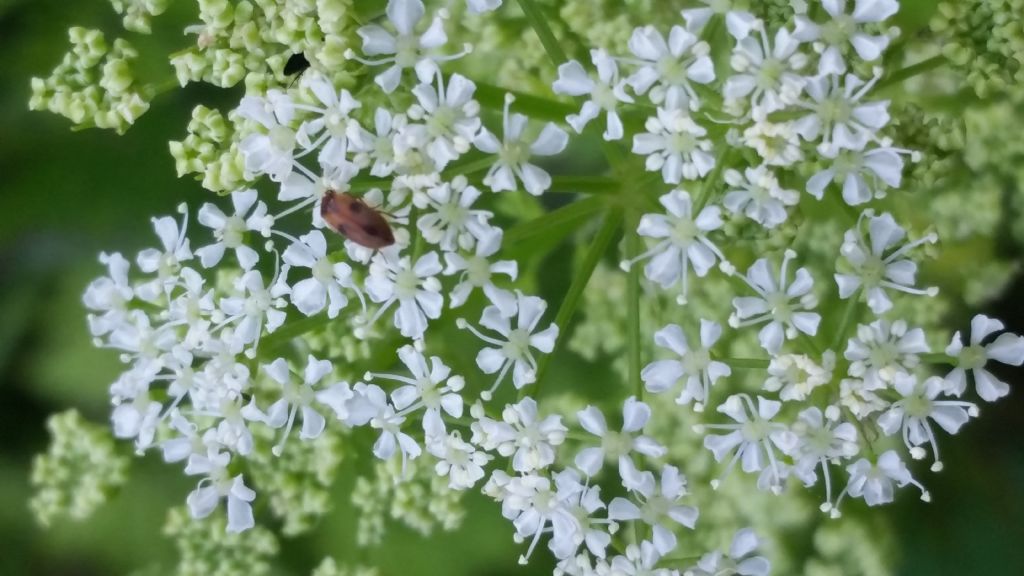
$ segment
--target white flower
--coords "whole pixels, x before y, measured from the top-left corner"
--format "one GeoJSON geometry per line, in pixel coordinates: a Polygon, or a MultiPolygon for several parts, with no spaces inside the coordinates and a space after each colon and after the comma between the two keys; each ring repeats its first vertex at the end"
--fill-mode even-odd
{"type": "Polygon", "coordinates": [[[184,289],[167,304],[167,326],[187,326],[187,331],[180,342],[186,349],[195,349],[204,348],[206,343],[211,337],[212,317],[215,313],[214,290],[205,288],[203,277],[192,268],[184,267],[179,271],[178,286],[184,289]]]}
{"type": "Polygon", "coordinates": [[[414,194],[413,201],[421,214],[417,220],[417,226],[425,241],[438,245],[441,250],[449,252],[459,249],[472,250],[478,241],[493,235],[496,228],[489,224],[489,219],[493,216],[492,212],[471,208],[481,194],[476,187],[469,185],[467,179],[461,175],[455,177],[451,183],[445,182],[429,188],[424,192],[414,194]]]}
{"type": "Polygon", "coordinates": [[[549,548],[554,552],[562,551],[572,548],[564,543],[571,542],[580,525],[559,500],[549,478],[539,475],[531,474],[518,477],[505,477],[503,492],[502,513],[505,518],[512,520],[516,530],[516,542],[523,542],[527,537],[531,539],[528,549],[519,559],[520,564],[527,563],[543,533],[552,533],[552,539],[549,543],[549,548]]]}
{"type": "Polygon", "coordinates": [[[137,287],[136,293],[140,298],[149,302],[155,302],[159,296],[169,297],[172,289],[178,280],[181,263],[190,260],[193,256],[189,246],[189,240],[187,236],[187,213],[184,203],[179,209],[185,214],[180,229],[177,221],[168,216],[152,219],[155,230],[161,242],[161,249],[150,248],[142,250],[136,258],[140,271],[149,274],[157,274],[156,278],[137,287]]]}
{"type": "Polygon", "coordinates": [[[255,492],[246,486],[241,474],[230,477],[227,468],[231,456],[227,453],[211,449],[207,455],[194,454],[189,457],[186,474],[195,475],[205,475],[199,486],[188,495],[187,502],[192,517],[197,519],[204,518],[213,512],[222,497],[227,499],[227,532],[241,532],[254,526],[254,521],[251,503],[255,498],[255,492]]]}
{"type": "Polygon", "coordinates": [[[483,467],[493,458],[484,452],[478,451],[474,445],[463,441],[458,431],[452,431],[451,433],[427,444],[428,451],[439,459],[435,466],[435,472],[440,476],[449,476],[449,488],[456,490],[465,490],[473,487],[484,475],[483,467]]]}
{"type": "Polygon", "coordinates": [[[564,560],[570,558],[584,545],[589,553],[599,558],[605,558],[605,552],[611,541],[610,530],[614,531],[617,526],[613,520],[594,518],[595,513],[606,507],[600,497],[600,487],[582,481],[578,473],[571,468],[562,471],[555,475],[556,497],[560,505],[568,514],[557,516],[552,520],[560,526],[553,531],[559,536],[551,541],[550,546],[556,558],[564,560]],[[561,527],[568,524],[569,528],[561,527]],[[572,522],[565,522],[571,518],[572,522]]]}
{"type": "Polygon", "coordinates": [[[805,83],[805,79],[801,72],[807,63],[807,56],[797,51],[801,43],[785,28],[781,28],[776,32],[773,43],[769,38],[763,23],[759,21],[754,28],[757,33],[741,37],[733,33],[737,41],[730,62],[735,74],[726,79],[723,89],[726,105],[741,109],[746,108],[739,101],[749,101],[754,117],[763,119],[766,115],[779,110],[796,101],[805,83]]]}
{"type": "MultiPolygon", "coordinates": [[[[818,481],[817,470],[819,466],[823,474],[826,494],[825,501],[820,507],[823,512],[832,510],[832,485],[829,467],[831,462],[851,458],[859,452],[856,428],[850,422],[839,422],[832,418],[827,418],[818,407],[809,407],[800,412],[792,428],[799,441],[793,455],[794,459],[793,474],[809,487],[818,481]]],[[[829,408],[825,413],[834,417],[838,411],[829,408]]]]}
{"type": "Polygon", "coordinates": [[[759,22],[754,15],[748,12],[733,9],[734,2],[730,0],[699,0],[705,7],[683,9],[681,14],[686,23],[687,30],[693,33],[700,33],[710,20],[716,15],[724,17],[727,29],[734,37],[739,38],[745,37],[759,22]]]}
{"type": "Polygon", "coordinates": [[[368,324],[372,324],[397,301],[398,307],[394,314],[394,325],[406,338],[419,339],[427,329],[428,319],[438,319],[444,306],[440,283],[436,277],[442,269],[436,252],[429,252],[419,258],[413,266],[409,256],[398,257],[395,253],[381,251],[371,261],[369,275],[365,282],[366,290],[372,301],[382,304],[368,324]]]}
{"type": "Polygon", "coordinates": [[[250,270],[235,281],[236,295],[221,299],[219,306],[229,323],[235,323],[234,331],[230,340],[233,351],[240,352],[247,345],[252,344],[251,348],[246,350],[246,354],[253,358],[261,336],[265,332],[272,333],[283,323],[287,315],[282,309],[286,304],[278,295],[283,292],[275,280],[270,291],[265,287],[262,275],[256,270],[250,270]]]}
{"type": "Polygon", "coordinates": [[[835,354],[830,349],[823,353],[820,365],[806,355],[784,354],[773,357],[770,362],[768,369],[769,376],[765,381],[762,387],[766,391],[779,392],[779,398],[784,401],[794,401],[801,402],[807,399],[816,388],[831,382],[835,363],[835,354]]]}
{"type": "Polygon", "coordinates": [[[252,179],[262,174],[266,174],[275,182],[281,182],[291,173],[295,163],[296,133],[290,126],[295,116],[295,105],[288,94],[272,89],[267,91],[266,97],[252,96],[244,96],[240,102],[237,112],[241,117],[254,121],[263,127],[267,132],[257,132],[246,136],[237,144],[244,161],[246,179],[252,179]]]}
{"type": "Polygon", "coordinates": [[[688,101],[694,109],[699,108],[700,100],[690,82],[706,86],[715,80],[715,72],[709,45],[681,26],[672,26],[667,40],[653,25],[635,28],[629,40],[629,49],[640,61],[640,66],[626,81],[639,95],[648,93],[652,102],[659,104],[670,98],[688,101]]]}
{"type": "Polygon", "coordinates": [[[852,13],[845,12],[849,3],[845,0],[822,0],[822,5],[828,16],[824,23],[818,24],[810,20],[804,15],[797,14],[794,36],[801,41],[815,43],[815,49],[820,53],[819,74],[841,74],[848,69],[843,55],[851,46],[861,59],[868,62],[877,60],[889,44],[889,37],[885,35],[872,35],[863,31],[864,24],[879,24],[900,10],[898,0],[856,0],[852,13]]]}
{"type": "Polygon", "coordinates": [[[853,74],[846,75],[844,85],[839,76],[820,76],[809,79],[804,87],[811,101],[801,101],[796,105],[811,112],[795,121],[794,128],[807,142],[821,139],[819,151],[833,151],[838,149],[863,150],[868,143],[876,139],[876,135],[889,121],[888,100],[864,103],[860,101],[874,86],[881,77],[881,70],[877,69],[874,76],[866,83],[853,74]]]}
{"type": "Polygon", "coordinates": [[[735,328],[768,322],[757,335],[761,346],[772,355],[778,354],[784,341],[796,338],[800,332],[813,337],[816,333],[821,319],[819,314],[808,311],[815,307],[817,302],[813,292],[813,280],[806,268],[798,268],[791,284],[787,282],[788,263],[797,256],[792,250],[786,250],[777,279],[769,266],[768,260],[763,258],[757,260],[750,268],[744,278],[748,285],[757,293],[758,297],[736,297],[732,302],[735,312],[729,317],[729,325],[735,328]]]}
{"type": "Polygon", "coordinates": [[[403,475],[406,469],[407,460],[415,459],[423,452],[416,440],[400,429],[406,418],[396,414],[395,410],[388,402],[386,393],[379,386],[359,382],[352,388],[353,396],[347,403],[350,425],[357,426],[368,424],[373,428],[381,431],[372,448],[373,454],[381,460],[389,460],[397,449],[401,454],[403,475]]]}
{"type": "Polygon", "coordinates": [[[819,151],[825,159],[831,160],[831,166],[816,173],[807,181],[807,191],[821,201],[826,187],[834,183],[840,186],[844,202],[851,206],[863,204],[874,198],[883,198],[887,188],[900,188],[904,163],[903,156],[908,156],[915,161],[921,156],[917,153],[907,150],[893,148],[885,142],[885,145],[864,151],[835,149],[819,151]]]}
{"type": "Polygon", "coordinates": [[[875,506],[892,502],[894,498],[894,481],[899,488],[911,484],[921,489],[921,500],[930,501],[930,495],[921,484],[914,480],[906,466],[895,451],[889,450],[879,456],[875,465],[864,457],[846,468],[850,477],[847,485],[837,500],[830,514],[834,518],[840,517],[839,506],[844,497],[848,495],[855,498],[862,497],[869,506],[875,506]]]}
{"type": "Polygon", "coordinates": [[[856,336],[848,341],[844,357],[851,362],[848,374],[853,377],[863,379],[868,390],[882,389],[893,383],[896,376],[902,373],[912,373],[919,363],[918,354],[931,352],[921,328],[908,329],[906,322],[902,320],[891,322],[882,318],[868,325],[858,325],[856,336]]]}
{"type": "Polygon", "coordinates": [[[673,351],[680,358],[655,361],[645,366],[641,372],[641,378],[649,392],[658,394],[675,388],[678,382],[685,377],[685,384],[676,400],[677,404],[686,405],[694,401],[694,410],[701,412],[708,401],[711,387],[719,379],[732,373],[728,365],[711,359],[710,348],[721,338],[722,330],[719,324],[710,320],[700,319],[700,348],[690,349],[686,336],[681,327],[675,324],[669,324],[654,334],[655,345],[673,351]]]}
{"type": "Polygon", "coordinates": [[[283,392],[282,397],[270,406],[260,420],[273,428],[285,428],[281,439],[271,450],[276,455],[281,455],[297,414],[301,412],[303,422],[299,437],[303,440],[315,439],[323,432],[326,422],[324,418],[312,405],[316,395],[314,387],[334,369],[329,360],[317,360],[313,355],[308,355],[302,384],[296,384],[293,380],[287,362],[280,357],[270,364],[263,365],[264,372],[274,381],[281,385],[283,392]]]}
{"type": "Polygon", "coordinates": [[[443,170],[449,163],[468,151],[480,130],[479,105],[473,98],[476,87],[472,81],[458,74],[453,74],[445,87],[443,74],[438,73],[436,87],[426,82],[415,87],[412,91],[418,102],[407,111],[408,118],[423,124],[409,124],[402,137],[425,143],[423,148],[438,170],[443,170]]]}
{"type": "Polygon", "coordinates": [[[342,291],[342,287],[354,290],[362,302],[362,294],[352,277],[352,268],[344,262],[332,262],[326,251],[326,241],[322,232],[314,230],[298,238],[300,242],[291,244],[285,251],[282,257],[285,263],[292,267],[309,268],[313,276],[297,282],[290,287],[290,300],[305,316],[311,316],[321,312],[326,306],[328,318],[336,318],[341,309],[347,305],[348,299],[342,291]]]}
{"type": "Polygon", "coordinates": [[[946,354],[957,359],[957,365],[946,377],[950,392],[960,397],[967,388],[967,370],[971,371],[978,395],[985,401],[992,402],[1008,394],[1009,386],[984,368],[990,359],[1007,365],[1020,366],[1024,363],[1024,337],[1007,332],[999,335],[996,339],[985,345],[981,343],[994,333],[1004,329],[1002,322],[983,315],[976,315],[971,321],[971,332],[968,346],[964,347],[959,330],[954,334],[949,345],[945,350],[946,354]]]}
{"type": "Polygon", "coordinates": [[[516,297],[513,293],[495,286],[492,279],[494,275],[505,275],[514,281],[518,274],[518,263],[514,260],[508,260],[491,263],[488,259],[496,254],[501,248],[503,233],[500,228],[491,228],[487,235],[480,238],[472,255],[465,255],[454,252],[446,252],[444,256],[446,262],[445,275],[458,275],[458,283],[449,293],[450,308],[456,308],[462,306],[475,288],[481,288],[489,301],[507,316],[515,315],[516,297]]]}
{"type": "Polygon", "coordinates": [[[699,512],[695,507],[680,505],[678,500],[687,495],[686,479],[675,466],[665,465],[662,470],[660,484],[656,481],[653,473],[647,471],[639,472],[634,469],[630,472],[637,477],[629,481],[630,488],[639,501],[639,506],[629,499],[618,497],[612,500],[609,506],[609,518],[618,521],[641,521],[650,526],[652,530],[654,547],[660,555],[665,555],[677,547],[677,539],[671,527],[676,523],[691,529],[695,527],[699,512]]]}
{"type": "Polygon", "coordinates": [[[374,115],[374,134],[361,128],[354,131],[351,137],[351,146],[356,153],[352,161],[362,166],[371,162],[370,175],[377,177],[387,177],[395,171],[397,162],[395,144],[398,135],[404,132],[408,122],[407,117],[403,114],[393,114],[385,108],[376,108],[374,115]]]}
{"type": "Polygon", "coordinates": [[[480,324],[499,334],[501,339],[484,335],[463,319],[456,321],[459,328],[467,329],[492,347],[485,347],[477,354],[476,363],[485,374],[499,374],[491,389],[480,395],[488,401],[511,368],[515,388],[520,389],[536,380],[537,364],[530,347],[549,354],[553,349],[559,333],[559,327],[553,323],[543,330],[537,332],[537,326],[548,305],[543,299],[516,291],[516,305],[504,311],[493,305],[484,308],[480,324]],[[512,327],[510,320],[516,315],[516,328],[512,327]]]}
{"type": "Polygon", "coordinates": [[[933,232],[916,241],[897,246],[904,240],[906,233],[888,212],[876,217],[871,210],[866,210],[861,215],[855,228],[846,231],[840,252],[852,269],[852,273],[835,273],[841,299],[849,298],[861,288],[869,307],[876,315],[884,313],[892,308],[892,303],[885,290],[893,290],[910,294],[934,296],[939,292],[937,288],[920,289],[913,287],[916,282],[917,265],[911,260],[904,258],[905,254],[921,244],[937,242],[938,238],[933,232]],[[867,240],[862,232],[864,219],[868,219],[867,240]]]}
{"type": "Polygon", "coordinates": [[[623,126],[616,109],[619,103],[632,103],[634,99],[625,92],[625,82],[620,80],[617,62],[604,49],[591,49],[591,60],[597,70],[597,79],[591,78],[578,61],[572,60],[559,66],[558,71],[559,76],[552,86],[554,93],[573,96],[588,96],[579,113],[567,116],[566,120],[577,133],[581,133],[586,125],[603,111],[607,116],[607,125],[603,136],[605,140],[620,140],[623,136],[623,126]]]}
{"type": "Polygon", "coordinates": [[[426,31],[421,36],[415,33],[416,25],[424,18],[425,10],[422,0],[389,0],[386,9],[387,16],[397,33],[393,34],[382,27],[374,24],[361,27],[356,31],[363,41],[362,52],[369,57],[384,56],[374,60],[361,59],[351,50],[346,51],[345,56],[371,66],[391,65],[375,77],[375,82],[389,95],[399,86],[404,69],[413,68],[421,82],[429,82],[437,70],[437,63],[461,57],[471,49],[466,45],[463,52],[450,56],[428,56],[426,52],[444,45],[448,41],[441,14],[434,17],[426,31]]]}
{"type": "Polygon", "coordinates": [[[97,278],[87,286],[83,296],[83,302],[86,308],[102,314],[89,314],[87,318],[91,334],[96,337],[109,333],[121,325],[127,318],[127,304],[134,298],[134,291],[128,280],[130,264],[120,253],[101,253],[98,260],[108,268],[108,275],[97,278]]]}
{"type": "Polygon", "coordinates": [[[695,219],[692,214],[692,203],[689,193],[683,190],[675,190],[660,197],[659,202],[665,207],[667,214],[643,214],[636,232],[640,235],[660,240],[652,248],[630,260],[621,263],[622,268],[627,270],[639,260],[650,259],[643,269],[647,278],[666,289],[681,281],[681,293],[677,300],[684,304],[688,291],[688,277],[691,266],[698,277],[704,277],[718,259],[722,262],[723,270],[730,272],[731,268],[720,251],[707,237],[707,233],[723,226],[718,206],[705,206],[695,219]]]}
{"type": "Polygon", "coordinates": [[[725,172],[724,178],[729,187],[723,200],[723,206],[734,214],[742,213],[747,217],[767,228],[773,228],[785,221],[788,216],[786,207],[796,205],[799,201],[799,195],[797,191],[783,188],[766,164],[752,168],[746,168],[742,173],[731,168],[725,172]]]}
{"type": "Polygon", "coordinates": [[[601,446],[585,448],[578,453],[575,459],[575,464],[586,476],[593,477],[600,471],[606,459],[618,462],[620,476],[627,488],[635,488],[629,481],[636,479],[636,475],[628,472],[637,469],[631,460],[633,452],[656,458],[662,456],[667,452],[666,448],[642,433],[651,416],[651,408],[631,395],[623,405],[623,422],[621,432],[610,431],[602,412],[594,406],[588,406],[577,413],[580,425],[588,432],[601,439],[601,446]]]}
{"type": "Polygon", "coordinates": [[[551,186],[551,177],[545,170],[531,162],[532,158],[538,156],[554,156],[564,151],[568,142],[568,134],[553,123],[546,124],[534,140],[528,141],[525,133],[529,118],[521,114],[510,114],[510,107],[515,98],[510,94],[505,97],[501,141],[485,127],[481,129],[474,142],[478,149],[488,154],[494,154],[498,157],[483,179],[483,183],[495,192],[516,190],[516,177],[522,182],[525,190],[535,196],[540,195],[551,186]]]}
{"type": "Polygon", "coordinates": [[[740,141],[744,146],[754,149],[765,164],[772,166],[788,167],[804,159],[799,135],[795,129],[792,122],[774,122],[762,119],[756,119],[754,123],[743,131],[740,141]]]}
{"type": "Polygon", "coordinates": [[[914,459],[923,459],[927,452],[920,446],[926,443],[931,446],[934,462],[931,469],[936,472],[942,469],[938,446],[929,419],[950,434],[956,434],[963,425],[973,416],[977,416],[978,410],[974,404],[968,402],[936,399],[946,390],[947,384],[943,378],[933,376],[921,382],[916,375],[902,373],[896,375],[893,387],[902,398],[892,404],[888,410],[879,416],[877,422],[880,429],[888,436],[902,430],[903,441],[914,459]]]}
{"type": "Polygon", "coordinates": [[[381,378],[398,382],[403,384],[391,392],[391,401],[399,417],[404,417],[419,409],[424,409],[422,426],[428,443],[445,436],[446,430],[441,411],[453,418],[461,418],[463,411],[463,400],[460,393],[465,383],[461,376],[451,376],[451,370],[436,356],[430,357],[429,366],[425,356],[412,345],[403,345],[397,352],[399,358],[412,375],[412,378],[393,374],[368,373],[363,377],[367,380],[381,378]]]}
{"type": "Polygon", "coordinates": [[[246,270],[251,269],[259,259],[258,252],[245,244],[245,234],[250,231],[258,231],[265,236],[269,236],[273,218],[267,215],[267,206],[262,202],[257,200],[257,192],[251,189],[233,192],[231,196],[234,212],[233,216],[227,216],[214,204],[206,203],[199,209],[198,222],[213,230],[215,243],[196,250],[196,254],[205,268],[213,267],[220,262],[226,249],[234,250],[241,267],[246,270]]]}
{"type": "Polygon", "coordinates": [[[550,415],[541,420],[538,415],[537,402],[528,395],[518,403],[507,405],[502,412],[502,421],[493,420],[481,414],[472,425],[473,436],[471,441],[486,450],[494,450],[504,457],[512,456],[512,470],[525,473],[546,468],[555,462],[555,447],[563,443],[568,430],[562,423],[560,415],[550,415]]]}
{"type": "Polygon", "coordinates": [[[707,131],[693,120],[688,111],[671,98],[667,104],[656,109],[656,117],[648,118],[645,124],[647,132],[634,135],[632,152],[646,157],[645,166],[648,171],[661,171],[663,180],[666,184],[678,184],[682,179],[695,180],[708,174],[715,165],[715,156],[711,153],[712,141],[705,138],[707,131]]]}
{"type": "Polygon", "coordinates": [[[361,107],[361,103],[357,100],[346,89],[336,90],[328,78],[318,73],[304,75],[302,84],[311,91],[324,107],[302,106],[303,110],[315,112],[317,116],[302,123],[296,135],[297,140],[305,150],[320,149],[318,160],[321,166],[329,168],[338,168],[348,163],[349,140],[361,130],[357,121],[350,116],[353,111],[361,107]]]}
{"type": "Polygon", "coordinates": [[[748,527],[735,532],[727,557],[717,550],[706,554],[698,561],[697,565],[686,570],[685,576],[720,576],[730,574],[746,576],[768,576],[771,569],[769,561],[763,557],[754,555],[760,543],[754,531],[748,527]]]}
{"type": "Polygon", "coordinates": [[[704,437],[704,447],[712,452],[717,463],[721,462],[731,453],[735,451],[721,477],[711,482],[712,488],[716,489],[738,460],[744,473],[763,472],[767,474],[766,480],[773,493],[780,494],[783,472],[775,453],[776,449],[789,456],[797,446],[797,437],[784,424],[770,421],[779,413],[782,403],[758,396],[756,406],[747,394],[737,394],[729,397],[717,410],[733,419],[737,424],[712,424],[697,426],[698,430],[708,429],[729,431],[724,435],[710,434],[704,437]]]}
{"type": "Polygon", "coordinates": [[[677,572],[667,568],[655,568],[661,557],[653,543],[645,540],[641,542],[639,546],[635,544],[628,545],[624,555],[615,556],[612,560],[608,574],[618,576],[676,576],[677,572]]]}

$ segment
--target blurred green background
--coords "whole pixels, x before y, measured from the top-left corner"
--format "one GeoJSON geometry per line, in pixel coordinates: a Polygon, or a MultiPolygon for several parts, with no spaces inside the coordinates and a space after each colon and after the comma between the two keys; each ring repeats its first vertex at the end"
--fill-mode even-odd
{"type": "MultiPolygon", "coordinates": [[[[48,74],[67,48],[66,31],[71,24],[117,30],[117,18],[103,0],[0,0],[0,393],[0,575],[107,575],[174,566],[174,548],[161,534],[167,507],[181,503],[191,484],[176,467],[164,466],[155,454],[136,462],[127,488],[86,524],[65,523],[44,532],[32,519],[27,508],[29,467],[32,456],[46,447],[45,416],[75,406],[91,421],[104,422],[108,413],[106,388],[120,370],[113,355],[93,349],[89,341],[80,296],[87,282],[101,272],[95,256],[101,249],[129,252],[152,243],[150,216],[170,213],[183,200],[195,206],[208,196],[195,182],[176,179],[166,141],[182,137],[192,104],[200,101],[227,109],[239,94],[193,88],[156,98],[150,112],[125,136],[93,130],[72,134],[65,119],[27,111],[30,76],[48,74]]],[[[1008,399],[983,408],[982,416],[955,439],[942,442],[946,471],[919,474],[934,496],[932,505],[920,502],[903,492],[897,505],[873,512],[891,517],[903,575],[1024,574],[1024,376],[1019,370],[1000,373],[1017,386],[1008,399]]],[[[460,531],[424,539],[399,526],[390,531],[387,552],[356,552],[348,493],[353,481],[344,464],[336,488],[336,510],[312,535],[282,542],[283,553],[276,565],[281,574],[305,574],[326,555],[382,566],[385,574],[494,574],[551,573],[542,560],[520,569],[514,562],[519,550],[511,540],[511,529],[492,505],[479,500],[460,531]]],[[[1024,334],[1024,284],[1019,278],[1001,300],[984,311],[1005,320],[1010,329],[1024,334]]],[[[171,75],[165,60],[146,61],[146,45],[168,52],[188,42],[173,32],[139,42],[146,76],[155,79],[171,75]]],[[[190,21],[187,13],[169,14],[159,23],[177,31],[190,21]]]]}

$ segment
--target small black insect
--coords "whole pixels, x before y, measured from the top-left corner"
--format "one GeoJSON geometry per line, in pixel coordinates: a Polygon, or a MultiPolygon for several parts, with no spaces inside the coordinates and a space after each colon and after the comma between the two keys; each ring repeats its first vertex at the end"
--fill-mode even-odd
{"type": "Polygon", "coordinates": [[[303,52],[298,52],[291,55],[285,64],[283,71],[285,76],[294,76],[292,82],[299,78],[311,65],[309,61],[306,57],[303,52]]]}

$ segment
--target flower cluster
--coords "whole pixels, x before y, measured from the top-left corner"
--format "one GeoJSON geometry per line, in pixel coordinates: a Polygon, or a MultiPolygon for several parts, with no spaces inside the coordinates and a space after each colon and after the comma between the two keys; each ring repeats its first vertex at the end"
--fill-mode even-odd
{"type": "MultiPolygon", "coordinates": [[[[990,403],[1010,392],[988,364],[1024,364],[1024,339],[980,314],[965,339],[957,332],[943,353],[935,353],[927,329],[903,318],[900,307],[938,294],[919,277],[919,259],[932,255],[938,234],[918,231],[887,201],[919,153],[895,145],[886,83],[899,72],[882,68],[898,0],[827,1],[785,19],[777,6],[765,17],[707,0],[682,11],[665,29],[646,23],[629,29],[624,47],[593,47],[588,62],[565,59],[532,0],[519,2],[553,62],[552,84],[538,94],[506,94],[460,65],[475,48],[446,7],[432,11],[420,0],[388,0],[384,13],[361,25],[352,2],[337,0],[219,11],[227,3],[203,1],[196,47],[174,57],[179,80],[228,86],[245,80],[247,91],[231,114],[196,107],[185,139],[170,146],[180,174],[202,174],[204,187],[231,194],[220,202],[152,220],[158,243],[129,258],[117,252],[99,256],[107,272],[85,289],[89,329],[98,347],[116,350],[127,367],[110,388],[112,433],[142,453],[155,449],[197,481],[185,500],[192,519],[216,515],[231,534],[257,527],[254,502],[265,497],[289,534],[300,532],[323,510],[342,441],[379,459],[376,481],[357,481],[362,545],[378,542],[387,512],[423,532],[459,521],[451,500],[475,487],[497,502],[527,563],[542,542],[558,562],[556,574],[769,574],[764,541],[745,525],[737,526],[727,553],[696,545],[700,514],[685,460],[674,457],[664,424],[689,424],[717,466],[710,488],[719,490],[737,465],[765,493],[781,494],[787,484],[822,485],[821,509],[835,518],[847,497],[875,505],[893,501],[896,487],[915,486],[928,498],[906,461],[927,459],[940,471],[938,431],[955,435],[979,410],[968,390],[990,403]],[[539,393],[547,368],[589,283],[600,261],[623,221],[623,258],[629,346],[626,377],[633,389],[601,404],[584,389],[555,409],[539,393]],[[528,292],[534,272],[518,243],[531,234],[558,236],[596,204],[606,216],[553,320],[545,298],[528,292]],[[548,159],[564,153],[573,138],[602,143],[611,176],[560,179],[548,159]],[[509,221],[544,207],[536,198],[553,192],[594,193],[515,227],[509,221]],[[306,68],[289,77],[281,42],[301,31],[306,68]],[[805,227],[830,236],[824,264],[807,255],[805,227]],[[672,302],[655,322],[640,322],[643,293],[672,302]],[[262,37],[277,52],[235,49],[262,37]],[[298,490],[319,501],[305,508],[293,505],[298,490]],[[283,489],[283,475],[316,474],[283,489]],[[341,331],[349,345],[324,345],[341,331]],[[642,361],[651,340],[658,358],[642,361]]],[[[501,0],[443,3],[466,18],[501,18],[501,0]]]]}

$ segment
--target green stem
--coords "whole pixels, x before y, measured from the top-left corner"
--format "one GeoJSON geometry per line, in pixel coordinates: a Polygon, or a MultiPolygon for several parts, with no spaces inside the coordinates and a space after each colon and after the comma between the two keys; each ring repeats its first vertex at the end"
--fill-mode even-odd
{"type": "Polygon", "coordinates": [[[830,348],[835,351],[839,351],[842,343],[848,339],[854,322],[858,315],[860,299],[858,293],[850,296],[841,323],[836,332],[830,348]]]}
{"type": "Polygon", "coordinates": [[[898,70],[888,75],[877,83],[876,90],[880,90],[893,85],[897,84],[915,76],[919,75],[934,69],[940,66],[947,61],[945,56],[937,55],[917,63],[898,70]]]}
{"type": "Polygon", "coordinates": [[[562,49],[547,22],[534,1],[535,0],[517,0],[520,6],[525,15],[527,20],[538,36],[547,54],[556,67],[569,60],[562,49]]]}
{"type": "MultiPolygon", "coordinates": [[[[641,296],[640,283],[640,266],[631,266],[627,274],[627,319],[629,384],[638,399],[643,399],[644,388],[640,377],[641,367],[641,343],[640,300],[641,296]]],[[[630,259],[639,255],[642,249],[642,244],[639,236],[636,232],[639,217],[635,210],[630,210],[625,233],[626,258],[630,259]]]]}
{"type": "Polygon", "coordinates": [[[509,246],[535,236],[544,234],[552,230],[573,222],[587,218],[599,211],[604,204],[603,199],[598,196],[591,196],[546,213],[539,217],[517,225],[508,229],[504,235],[504,245],[509,246]]]}
{"type": "MultiPolygon", "coordinates": [[[[601,228],[595,237],[585,257],[581,268],[577,273],[556,315],[554,322],[559,328],[559,333],[553,350],[539,359],[534,392],[535,396],[539,395],[544,376],[550,363],[550,359],[555,355],[564,341],[568,330],[569,324],[579,306],[583,293],[599,262],[606,252],[622,222],[621,211],[611,208],[606,211],[601,228]]],[[[526,387],[518,392],[521,399],[526,394],[526,387]]]]}

